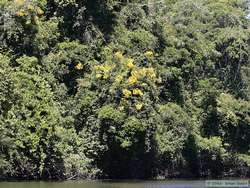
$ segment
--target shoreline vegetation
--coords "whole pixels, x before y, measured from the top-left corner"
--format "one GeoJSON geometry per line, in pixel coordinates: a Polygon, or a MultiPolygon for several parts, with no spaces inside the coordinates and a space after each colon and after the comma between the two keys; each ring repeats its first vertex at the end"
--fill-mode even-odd
{"type": "Polygon", "coordinates": [[[214,178],[235,177],[250,178],[250,36],[249,5],[248,0],[90,0],[0,0],[0,180],[56,180],[79,179],[123,179],[214,178]]]}

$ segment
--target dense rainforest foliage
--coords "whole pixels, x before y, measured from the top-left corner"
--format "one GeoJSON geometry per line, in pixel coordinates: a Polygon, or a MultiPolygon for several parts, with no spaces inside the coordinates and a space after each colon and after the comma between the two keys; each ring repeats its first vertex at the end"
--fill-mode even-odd
{"type": "Polygon", "coordinates": [[[247,0],[0,0],[0,158],[0,178],[37,179],[114,178],[118,179],[131,178],[207,177],[237,176],[250,177],[250,32],[247,0]]]}

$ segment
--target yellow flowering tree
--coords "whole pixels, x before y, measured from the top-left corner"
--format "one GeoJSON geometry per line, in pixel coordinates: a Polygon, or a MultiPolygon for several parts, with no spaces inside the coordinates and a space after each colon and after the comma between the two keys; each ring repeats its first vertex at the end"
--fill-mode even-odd
{"type": "Polygon", "coordinates": [[[122,51],[117,51],[112,53],[112,58],[109,59],[100,64],[93,66],[91,79],[94,84],[98,86],[98,92],[101,93],[105,90],[106,92],[107,102],[114,101],[115,97],[115,106],[119,108],[119,109],[128,113],[136,113],[141,112],[145,110],[154,106],[154,102],[157,101],[157,89],[156,85],[158,80],[157,73],[151,62],[149,60],[148,65],[144,66],[142,64],[141,59],[139,59],[125,55],[122,51]]]}
{"type": "Polygon", "coordinates": [[[137,150],[138,157],[141,157],[145,150],[150,144],[152,138],[149,136],[154,128],[155,124],[151,116],[156,111],[159,93],[157,87],[159,77],[154,65],[153,60],[145,58],[144,54],[140,57],[127,55],[125,52],[113,50],[105,48],[103,52],[102,62],[97,62],[91,65],[91,73],[87,76],[83,77],[79,80],[78,97],[82,98],[79,103],[82,103],[87,110],[83,110],[84,114],[84,121],[89,121],[88,118],[97,117],[94,121],[89,122],[91,127],[100,127],[101,133],[100,137],[101,141],[107,144],[106,147],[109,149],[101,156],[106,164],[106,156],[110,155],[110,153],[122,152],[129,152],[126,154],[131,155],[130,151],[137,150]],[[148,64],[144,64],[146,60],[148,64]],[[107,142],[103,140],[110,140],[107,142]]]}

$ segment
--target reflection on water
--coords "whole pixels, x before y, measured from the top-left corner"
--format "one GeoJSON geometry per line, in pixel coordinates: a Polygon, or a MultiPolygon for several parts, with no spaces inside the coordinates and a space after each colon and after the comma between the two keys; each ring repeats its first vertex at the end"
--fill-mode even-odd
{"type": "Polygon", "coordinates": [[[69,181],[65,182],[0,182],[0,188],[205,188],[205,181],[125,181],[121,182],[103,181],[69,181]]]}

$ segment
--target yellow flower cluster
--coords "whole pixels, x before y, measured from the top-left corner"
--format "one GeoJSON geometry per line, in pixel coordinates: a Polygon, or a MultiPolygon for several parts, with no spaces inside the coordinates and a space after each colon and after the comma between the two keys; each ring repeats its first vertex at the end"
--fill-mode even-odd
{"type": "Polygon", "coordinates": [[[22,6],[24,4],[24,0],[16,0],[14,1],[15,5],[20,6],[22,6]]]}
{"type": "Polygon", "coordinates": [[[36,10],[37,14],[40,16],[41,16],[45,13],[44,12],[39,6],[36,10]]]}
{"type": "Polygon", "coordinates": [[[138,96],[142,96],[143,94],[143,92],[139,89],[137,88],[133,90],[133,95],[138,96]]]}
{"type": "Polygon", "coordinates": [[[146,71],[147,78],[148,77],[152,79],[156,78],[156,76],[155,72],[153,68],[147,68],[146,71]]]}
{"type": "Polygon", "coordinates": [[[102,78],[102,74],[98,73],[97,72],[96,77],[97,79],[102,78]]]}
{"type": "Polygon", "coordinates": [[[123,78],[123,76],[119,75],[117,77],[116,75],[115,81],[117,82],[121,82],[123,78]]]}
{"type": "Polygon", "coordinates": [[[23,10],[19,10],[21,11],[16,12],[16,16],[20,17],[27,16],[27,12],[26,14],[23,10]]]}
{"type": "Polygon", "coordinates": [[[82,63],[79,63],[74,67],[78,70],[82,70],[83,68],[83,67],[82,63]]]}
{"type": "Polygon", "coordinates": [[[129,98],[132,94],[132,92],[127,89],[123,89],[123,91],[122,91],[125,98],[129,98]]]}
{"type": "Polygon", "coordinates": [[[115,53],[115,57],[119,60],[122,60],[123,59],[123,55],[122,52],[119,51],[115,53]]]}
{"type": "Polygon", "coordinates": [[[35,9],[33,5],[29,4],[27,8],[28,8],[29,11],[33,11],[35,9]]]}
{"type": "Polygon", "coordinates": [[[111,65],[107,65],[105,64],[103,65],[99,65],[94,67],[94,68],[96,72],[96,78],[101,78],[105,79],[109,78],[111,70],[115,67],[111,65]]]}
{"type": "MultiPolygon", "coordinates": [[[[28,14],[32,14],[34,13],[38,15],[36,16],[41,16],[45,13],[44,12],[40,7],[32,5],[33,4],[28,4],[26,9],[25,6],[24,9],[22,9],[17,12],[16,11],[16,16],[20,17],[27,16],[28,14]],[[25,8],[25,12],[24,10],[25,8]]],[[[15,4],[20,7],[23,7],[23,6],[25,2],[24,0],[15,0],[15,4]]]]}
{"type": "Polygon", "coordinates": [[[131,72],[131,76],[128,79],[128,83],[131,87],[132,86],[138,83],[138,79],[141,78],[142,78],[146,77],[150,79],[154,79],[156,78],[156,74],[153,68],[141,68],[143,69],[134,70],[131,72]]]}
{"type": "Polygon", "coordinates": [[[132,77],[131,75],[128,79],[128,84],[132,86],[133,85],[135,85],[138,81],[138,80],[137,76],[132,75],[132,77]]]}
{"type": "Polygon", "coordinates": [[[147,51],[143,54],[148,58],[153,58],[154,54],[152,51],[147,51]]]}
{"type": "Polygon", "coordinates": [[[133,70],[131,74],[133,75],[131,76],[140,77],[148,77],[152,79],[157,77],[156,76],[155,72],[153,68],[144,68],[137,70],[133,70]]]}
{"type": "Polygon", "coordinates": [[[134,67],[134,59],[130,58],[127,60],[127,67],[131,69],[134,67]]]}
{"type": "Polygon", "coordinates": [[[119,111],[123,111],[124,110],[124,106],[120,106],[118,109],[119,111]]]}
{"type": "Polygon", "coordinates": [[[135,105],[136,110],[139,111],[142,109],[143,105],[144,104],[139,103],[135,105]]]}

